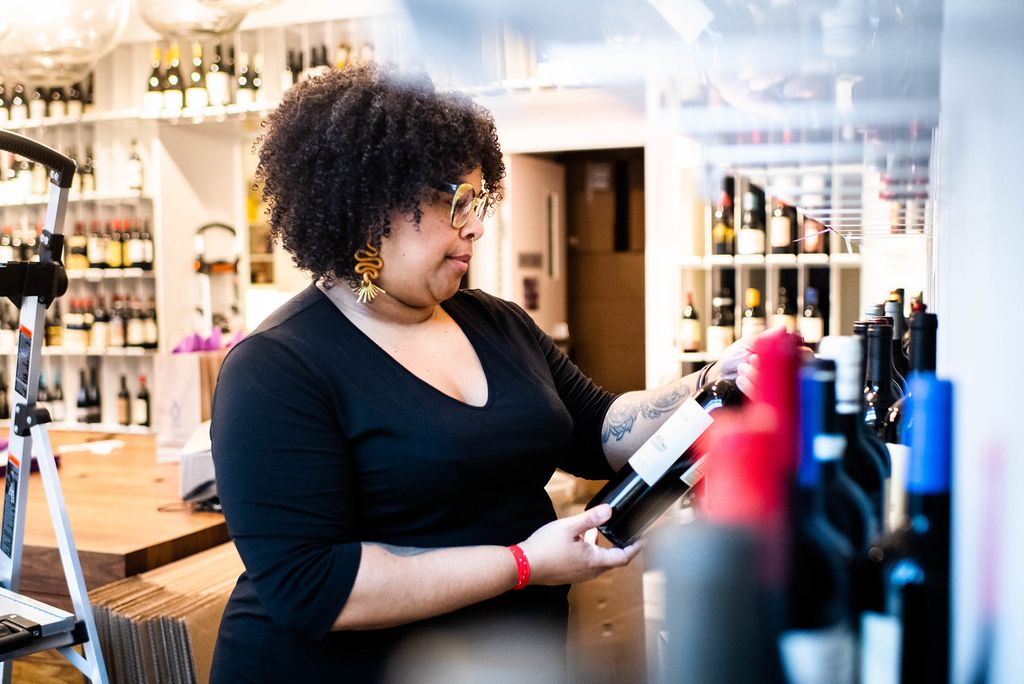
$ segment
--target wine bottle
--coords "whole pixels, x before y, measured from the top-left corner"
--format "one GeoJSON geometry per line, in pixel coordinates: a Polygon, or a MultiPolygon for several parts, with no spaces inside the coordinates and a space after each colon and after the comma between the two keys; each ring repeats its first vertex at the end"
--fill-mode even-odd
{"type": "Polygon", "coordinates": [[[854,556],[851,544],[829,521],[825,509],[825,494],[821,477],[821,460],[827,460],[841,449],[842,436],[826,433],[824,428],[825,396],[833,393],[824,386],[833,377],[830,372],[819,373],[812,364],[801,373],[801,405],[802,448],[792,519],[793,534],[790,553],[788,591],[788,616],[786,629],[780,636],[779,644],[790,682],[833,682],[846,684],[853,680],[854,644],[851,611],[851,584],[850,565],[854,556]]]}
{"type": "Polygon", "coordinates": [[[206,78],[209,105],[221,107],[230,103],[230,94],[231,90],[230,79],[223,56],[222,46],[218,43],[214,49],[214,53],[206,78]]]}
{"type": "MultiPolygon", "coordinates": [[[[915,310],[910,319],[910,376],[917,372],[935,373],[936,368],[936,355],[937,315],[926,312],[926,306],[922,301],[915,305],[915,310]]],[[[904,424],[908,396],[904,396],[893,403],[886,415],[883,431],[883,438],[888,443],[908,445],[906,430],[910,426],[904,424]]]]}
{"type": "Polygon", "coordinates": [[[30,96],[28,105],[29,109],[29,118],[35,120],[41,120],[45,118],[47,114],[47,109],[48,97],[41,86],[37,86],[33,90],[30,96]]]}
{"type": "Polygon", "coordinates": [[[91,114],[95,109],[95,99],[94,76],[95,72],[93,70],[86,78],[82,91],[82,114],[91,114]]]}
{"type": "Polygon", "coordinates": [[[54,385],[50,395],[50,411],[53,422],[63,422],[66,416],[64,402],[64,395],[60,369],[55,372],[54,385]]]}
{"type": "Polygon", "coordinates": [[[112,224],[108,224],[108,230],[106,234],[106,257],[105,261],[107,269],[117,269],[122,268],[122,259],[123,255],[122,242],[122,236],[120,220],[115,220],[112,224]]]}
{"type": "Polygon", "coordinates": [[[864,389],[866,400],[865,424],[881,438],[884,438],[884,419],[890,407],[899,397],[896,391],[892,374],[892,326],[882,323],[871,323],[868,328],[868,358],[867,381],[864,389]]]}
{"type": "Polygon", "coordinates": [[[87,386],[87,391],[89,414],[89,418],[88,422],[94,423],[98,423],[102,422],[102,405],[101,392],[98,377],[98,370],[95,365],[90,368],[90,380],[87,386]]]}
{"type": "Polygon", "coordinates": [[[206,83],[206,74],[202,54],[202,46],[198,43],[193,43],[192,52],[191,69],[188,80],[188,85],[185,91],[184,102],[186,108],[192,110],[202,110],[209,105],[209,96],[206,83]]]}
{"type": "Polygon", "coordinates": [[[766,329],[766,321],[765,312],[761,302],[761,292],[757,289],[752,287],[746,289],[745,300],[746,305],[741,323],[741,330],[740,334],[741,338],[751,337],[761,333],[766,329]]]}
{"type": "Polygon", "coordinates": [[[92,147],[86,145],[85,152],[85,157],[79,172],[80,184],[80,192],[84,194],[95,192],[97,187],[95,173],[95,165],[92,147]]]}
{"type": "Polygon", "coordinates": [[[739,406],[744,397],[732,381],[720,380],[704,386],[694,397],[687,399],[637,451],[606,485],[587,504],[588,509],[606,502],[612,506],[612,517],[598,529],[611,543],[623,548],[637,541],[652,523],[704,476],[700,461],[706,452],[699,438],[713,422],[711,413],[725,406],[739,406]]]}
{"type": "Polygon", "coordinates": [[[128,160],[128,191],[142,193],[144,185],[144,172],[142,160],[138,150],[138,140],[133,138],[131,144],[128,160]]]}
{"type": "Polygon", "coordinates": [[[753,190],[749,190],[743,194],[743,205],[742,222],[736,238],[737,254],[742,255],[763,255],[765,251],[765,232],[762,217],[762,209],[759,194],[753,190]]]}
{"type": "Polygon", "coordinates": [[[805,293],[805,303],[799,323],[799,331],[806,345],[814,351],[817,347],[824,335],[825,322],[823,316],[818,308],[818,290],[813,287],[808,287],[805,293]]]}
{"type": "Polygon", "coordinates": [[[62,87],[52,87],[49,91],[49,105],[48,103],[49,115],[51,118],[60,120],[65,118],[67,114],[67,107],[66,96],[62,87]]]}
{"type": "Polygon", "coordinates": [[[154,265],[154,244],[152,236],[149,230],[149,225],[148,220],[144,220],[140,232],[141,252],[142,256],[141,263],[143,270],[152,270],[154,265]]]}
{"type": "MultiPolygon", "coordinates": [[[[825,393],[824,433],[838,438],[823,441],[815,455],[819,462],[825,497],[826,515],[835,528],[847,539],[856,554],[865,551],[872,540],[877,536],[879,525],[870,499],[848,474],[843,464],[843,455],[846,447],[845,438],[842,434],[836,409],[836,363],[827,357],[813,361],[816,381],[822,383],[825,393]]],[[[831,343],[825,343],[832,338],[827,337],[822,341],[826,350],[831,343]]]]}
{"type": "Polygon", "coordinates": [[[289,48],[286,52],[286,67],[281,71],[280,76],[281,92],[284,93],[296,82],[295,51],[289,48]]]}
{"type": "Polygon", "coordinates": [[[121,306],[121,299],[116,295],[112,298],[109,316],[109,321],[108,328],[109,346],[115,348],[121,348],[125,346],[125,320],[121,306]]]}
{"type": "Polygon", "coordinates": [[[893,323],[892,357],[894,369],[899,376],[905,379],[909,371],[909,361],[903,350],[903,340],[907,327],[907,323],[904,317],[902,297],[894,290],[889,296],[884,305],[885,316],[892,319],[893,323]]]}
{"type": "Polygon", "coordinates": [[[127,426],[132,424],[131,417],[131,404],[132,402],[131,395],[128,389],[125,374],[120,374],[120,386],[117,398],[117,403],[118,425],[127,426]]]}
{"type": "Polygon", "coordinates": [[[249,56],[247,52],[240,52],[240,61],[239,72],[236,80],[235,103],[241,105],[248,105],[253,103],[254,99],[254,92],[252,88],[251,79],[249,56]]]}
{"type": "Polygon", "coordinates": [[[719,202],[714,208],[713,215],[712,240],[712,253],[716,255],[732,255],[736,253],[734,222],[733,200],[734,188],[734,178],[726,177],[723,181],[723,186],[719,202]]]}
{"type": "Polygon", "coordinates": [[[143,313],[137,299],[131,299],[126,306],[125,345],[131,347],[145,347],[146,335],[145,323],[143,317],[143,313]]]}
{"type": "Polygon", "coordinates": [[[729,289],[723,289],[712,299],[712,314],[707,333],[707,352],[712,355],[719,355],[735,341],[735,326],[734,303],[729,289]]]}
{"type": "Polygon", "coordinates": [[[150,395],[147,388],[145,375],[139,375],[139,388],[134,401],[131,414],[133,423],[138,426],[149,427],[151,423],[150,412],[150,395]]]}
{"type": "Polygon", "coordinates": [[[180,50],[176,43],[169,48],[167,57],[168,65],[165,70],[162,87],[163,99],[163,108],[167,113],[179,114],[184,105],[184,95],[185,83],[180,68],[180,50]]]}
{"type": "Polygon", "coordinates": [[[86,374],[86,369],[80,369],[79,386],[78,392],[76,398],[76,422],[81,423],[87,423],[91,422],[91,410],[89,400],[89,391],[86,374]]]}
{"type": "Polygon", "coordinates": [[[821,254],[827,252],[827,229],[822,223],[816,220],[805,216],[802,225],[802,229],[801,252],[807,254],[821,254]]]}
{"type": "Polygon", "coordinates": [[[88,346],[97,349],[105,349],[109,346],[110,322],[109,314],[104,305],[102,297],[99,297],[93,313],[93,323],[89,335],[89,341],[88,346]]]}
{"type": "Polygon", "coordinates": [[[24,85],[20,82],[15,82],[10,97],[9,107],[10,115],[9,119],[13,122],[22,122],[28,119],[28,105],[24,85]]]}
{"type": "Polygon", "coordinates": [[[836,404],[835,409],[838,429],[845,439],[845,445],[842,460],[845,471],[871,501],[873,517],[880,526],[884,520],[887,468],[887,464],[881,461],[875,451],[869,447],[864,439],[863,405],[864,395],[859,376],[861,347],[859,341],[853,337],[827,337],[828,344],[821,347],[821,356],[836,362],[836,404]]]}
{"type": "Polygon", "coordinates": [[[106,268],[106,242],[100,224],[99,220],[93,220],[87,240],[87,251],[89,266],[91,268],[106,268]]]}
{"type": "Polygon", "coordinates": [[[787,331],[792,333],[797,332],[798,328],[796,312],[795,306],[788,296],[788,291],[786,287],[780,287],[778,291],[777,304],[771,320],[771,327],[784,326],[787,331]]]}
{"type": "Polygon", "coordinates": [[[82,116],[84,109],[84,102],[82,98],[83,84],[78,81],[69,87],[67,101],[67,115],[69,118],[76,119],[82,116]]]}
{"type": "Polygon", "coordinates": [[[80,221],[76,222],[72,233],[67,236],[66,245],[66,266],[69,271],[78,271],[87,269],[89,265],[87,253],[87,239],[85,233],[84,223],[80,221]]]}
{"type": "Polygon", "coordinates": [[[907,517],[905,523],[888,536],[875,555],[882,558],[880,568],[883,584],[883,597],[873,611],[865,612],[862,618],[862,669],[868,681],[949,682],[950,542],[950,510],[953,404],[952,384],[928,372],[914,373],[910,383],[911,398],[907,406],[913,422],[909,437],[911,445],[907,484],[907,517]]]}
{"type": "Polygon", "coordinates": [[[144,328],[145,326],[145,342],[143,346],[147,349],[157,349],[158,345],[158,327],[155,300],[150,297],[145,313],[144,328]]]}
{"type": "Polygon", "coordinates": [[[688,291],[686,304],[681,315],[677,332],[677,343],[683,352],[698,352],[701,345],[701,327],[699,317],[694,304],[694,295],[693,291],[688,291]]]}
{"type": "Polygon", "coordinates": [[[143,97],[143,109],[152,113],[158,113],[164,108],[163,88],[163,84],[165,80],[165,75],[162,64],[161,55],[161,50],[158,44],[154,46],[152,50],[151,71],[147,81],[147,89],[143,97]]]}
{"type": "Polygon", "coordinates": [[[773,206],[772,215],[769,221],[769,228],[772,254],[792,254],[795,248],[794,235],[796,224],[795,210],[778,198],[773,198],[773,206]]]}

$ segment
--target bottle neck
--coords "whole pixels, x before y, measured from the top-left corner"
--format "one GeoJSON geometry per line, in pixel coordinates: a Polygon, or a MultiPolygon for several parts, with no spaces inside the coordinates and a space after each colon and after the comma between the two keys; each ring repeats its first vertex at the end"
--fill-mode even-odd
{"type": "MultiPolygon", "coordinates": [[[[891,393],[892,373],[892,359],[891,334],[882,333],[877,335],[868,335],[868,353],[867,384],[872,390],[882,393],[891,393]]],[[[891,327],[883,329],[891,332],[891,327]]]]}
{"type": "Polygon", "coordinates": [[[935,314],[917,313],[911,323],[910,338],[910,367],[912,371],[934,372],[936,368],[936,319],[935,314]]]}

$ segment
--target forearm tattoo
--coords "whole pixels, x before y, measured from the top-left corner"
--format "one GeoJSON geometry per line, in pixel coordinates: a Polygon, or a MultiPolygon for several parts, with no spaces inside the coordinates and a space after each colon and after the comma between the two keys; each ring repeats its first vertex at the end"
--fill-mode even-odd
{"type": "Polygon", "coordinates": [[[620,441],[632,431],[639,416],[652,421],[676,410],[691,394],[689,387],[681,380],[665,387],[645,392],[636,392],[636,399],[626,394],[614,404],[605,419],[602,429],[602,443],[607,443],[612,440],[620,441]]]}

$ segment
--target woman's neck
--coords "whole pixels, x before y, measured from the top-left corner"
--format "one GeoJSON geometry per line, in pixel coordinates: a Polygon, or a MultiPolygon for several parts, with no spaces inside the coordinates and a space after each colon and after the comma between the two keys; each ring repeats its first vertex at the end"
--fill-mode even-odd
{"type": "Polygon", "coordinates": [[[380,294],[370,302],[362,303],[357,301],[356,295],[344,281],[336,281],[332,287],[328,288],[321,284],[316,285],[351,320],[398,326],[413,326],[426,323],[434,319],[438,312],[439,305],[432,305],[423,307],[411,306],[402,302],[385,292],[380,294]]]}

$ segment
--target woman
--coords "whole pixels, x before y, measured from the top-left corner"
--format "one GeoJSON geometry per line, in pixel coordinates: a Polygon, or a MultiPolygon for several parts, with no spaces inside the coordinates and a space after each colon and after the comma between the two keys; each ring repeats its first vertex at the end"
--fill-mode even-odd
{"type": "MultiPolygon", "coordinates": [[[[697,386],[693,375],[657,390],[610,395],[585,377],[519,307],[477,291],[459,290],[488,208],[500,199],[504,170],[492,117],[461,95],[437,93],[425,77],[407,81],[385,68],[364,65],[330,73],[294,86],[266,123],[258,170],[271,211],[271,230],[314,281],[232,350],[222,368],[213,408],[213,451],[225,518],[246,567],[222,617],[212,681],[374,681],[386,676],[387,662],[396,645],[412,632],[479,625],[485,620],[552,628],[565,640],[568,585],[630,562],[639,549],[601,548],[581,538],[610,515],[607,505],[558,521],[543,487],[556,467],[590,479],[607,479],[697,386]]],[[[721,372],[735,376],[748,352],[736,345],[721,372]]]]}

